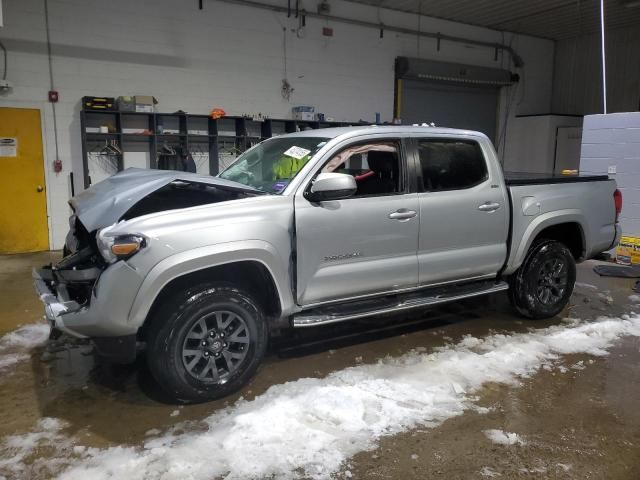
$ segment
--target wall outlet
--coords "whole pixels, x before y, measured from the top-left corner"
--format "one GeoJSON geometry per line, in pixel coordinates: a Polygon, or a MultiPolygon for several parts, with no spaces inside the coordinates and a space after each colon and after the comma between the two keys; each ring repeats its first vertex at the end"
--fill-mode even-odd
{"type": "Polygon", "coordinates": [[[611,165],[609,166],[608,167],[608,174],[616,174],[617,172],[617,166],[615,165],[611,165]]]}
{"type": "Polygon", "coordinates": [[[4,91],[9,90],[12,88],[12,84],[8,80],[4,80],[0,79],[0,90],[4,91]]]}

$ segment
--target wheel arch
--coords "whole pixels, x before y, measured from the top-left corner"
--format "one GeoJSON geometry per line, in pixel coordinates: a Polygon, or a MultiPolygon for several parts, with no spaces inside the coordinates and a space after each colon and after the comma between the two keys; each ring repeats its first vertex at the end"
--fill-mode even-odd
{"type": "Polygon", "coordinates": [[[534,244],[541,240],[555,240],[565,245],[569,250],[576,261],[577,262],[584,258],[586,254],[585,238],[582,226],[577,222],[565,222],[552,225],[546,227],[538,233],[532,242],[534,244]]]}
{"type": "Polygon", "coordinates": [[[552,212],[538,217],[531,222],[522,236],[522,240],[515,250],[506,273],[512,273],[522,264],[531,246],[541,239],[547,239],[559,241],[568,247],[577,263],[584,259],[590,247],[588,243],[589,236],[588,225],[581,213],[572,210],[561,212],[552,212]]]}
{"type": "Polygon", "coordinates": [[[286,312],[292,310],[293,300],[289,286],[288,267],[273,246],[262,240],[238,245],[232,245],[209,247],[174,255],[158,263],[145,278],[130,311],[129,322],[138,327],[142,327],[163,298],[175,288],[180,288],[184,285],[209,281],[223,281],[233,283],[253,294],[265,309],[270,320],[280,320],[286,312]]]}

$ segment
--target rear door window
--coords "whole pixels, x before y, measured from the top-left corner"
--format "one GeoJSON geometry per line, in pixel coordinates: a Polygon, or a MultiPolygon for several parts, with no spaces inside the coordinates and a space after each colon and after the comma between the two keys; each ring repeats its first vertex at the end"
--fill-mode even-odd
{"type": "Polygon", "coordinates": [[[487,165],[481,149],[477,142],[470,140],[446,139],[419,139],[418,148],[423,190],[432,192],[468,189],[485,181],[488,177],[487,165]]]}

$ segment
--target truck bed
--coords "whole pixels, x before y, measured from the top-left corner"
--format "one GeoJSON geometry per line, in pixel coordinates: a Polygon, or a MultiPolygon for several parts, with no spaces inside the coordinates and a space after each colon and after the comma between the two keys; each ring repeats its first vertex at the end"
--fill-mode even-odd
{"type": "Polygon", "coordinates": [[[568,183],[575,183],[599,181],[605,181],[609,179],[607,175],[569,175],[542,173],[505,172],[504,171],[505,183],[509,186],[547,184],[568,183]]]}
{"type": "Polygon", "coordinates": [[[537,237],[541,230],[556,223],[563,224],[572,223],[580,226],[583,251],[581,256],[584,260],[613,247],[617,235],[615,206],[613,199],[616,183],[605,175],[586,175],[514,174],[504,173],[512,210],[511,229],[508,244],[509,257],[505,273],[512,273],[523,261],[531,241],[537,237]]]}

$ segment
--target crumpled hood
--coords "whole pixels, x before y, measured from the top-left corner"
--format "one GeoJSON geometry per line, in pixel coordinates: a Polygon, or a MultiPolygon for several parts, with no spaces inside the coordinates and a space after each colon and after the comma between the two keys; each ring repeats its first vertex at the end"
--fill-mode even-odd
{"type": "Polygon", "coordinates": [[[129,168],[110,177],[94,185],[71,199],[69,203],[82,223],[89,232],[116,223],[134,205],[148,195],[175,181],[180,181],[213,185],[225,190],[258,194],[262,192],[242,184],[210,176],[191,173],[167,170],[129,168]]]}

